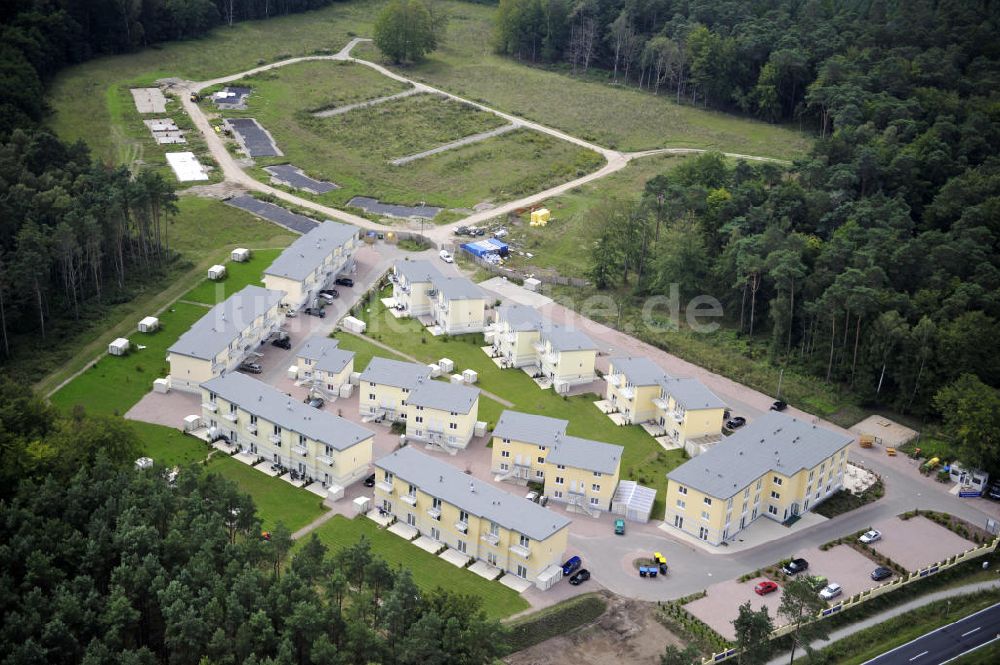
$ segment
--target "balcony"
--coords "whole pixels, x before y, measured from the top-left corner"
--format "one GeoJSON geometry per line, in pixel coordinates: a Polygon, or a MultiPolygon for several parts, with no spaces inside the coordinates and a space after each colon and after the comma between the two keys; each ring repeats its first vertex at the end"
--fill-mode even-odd
{"type": "Polygon", "coordinates": [[[540,354],[544,354],[546,350],[546,346],[545,343],[539,340],[535,340],[537,341],[532,342],[532,346],[535,351],[540,354]]]}
{"type": "Polygon", "coordinates": [[[463,534],[468,532],[468,523],[463,521],[459,521],[454,524],[455,529],[463,534]]]}
{"type": "Polygon", "coordinates": [[[509,546],[510,551],[517,556],[524,558],[530,558],[531,553],[529,548],[518,544],[509,546]]]}
{"type": "Polygon", "coordinates": [[[317,457],[317,461],[322,464],[325,464],[329,466],[334,466],[334,462],[333,458],[327,455],[321,455],[317,457]]]}
{"type": "Polygon", "coordinates": [[[635,388],[631,386],[626,386],[621,388],[619,392],[622,397],[627,400],[632,400],[635,396],[635,388]]]}
{"type": "Polygon", "coordinates": [[[482,540],[488,544],[494,546],[498,545],[500,539],[499,534],[490,533],[486,533],[481,536],[481,540],[482,540]]]}
{"type": "Polygon", "coordinates": [[[681,411],[680,412],[676,411],[671,411],[665,414],[679,424],[683,424],[685,416],[685,412],[681,411]]]}
{"type": "Polygon", "coordinates": [[[381,480],[376,483],[376,488],[382,492],[388,494],[392,494],[393,490],[393,484],[391,481],[381,480]]]}
{"type": "Polygon", "coordinates": [[[308,456],[308,450],[307,446],[301,444],[297,444],[292,447],[292,452],[299,455],[304,456],[308,456]]]}
{"type": "Polygon", "coordinates": [[[617,387],[621,385],[621,375],[617,374],[608,374],[605,378],[609,386],[617,387]]]}
{"type": "Polygon", "coordinates": [[[441,514],[441,509],[436,507],[432,507],[427,510],[428,515],[433,519],[440,520],[441,514]]]}
{"type": "Polygon", "coordinates": [[[258,431],[257,424],[253,423],[248,423],[247,428],[248,432],[252,434],[257,434],[258,431]]]}
{"type": "Polygon", "coordinates": [[[277,434],[273,434],[269,435],[268,439],[272,444],[279,445],[280,447],[281,441],[281,436],[277,434]]]}
{"type": "Polygon", "coordinates": [[[653,405],[658,409],[664,411],[668,411],[669,407],[667,399],[663,397],[657,397],[652,400],[653,405]]]}
{"type": "Polygon", "coordinates": [[[401,496],[401,500],[412,506],[415,506],[417,502],[417,498],[416,494],[408,494],[401,496]]]}
{"type": "Polygon", "coordinates": [[[234,412],[229,412],[221,416],[225,419],[235,423],[237,420],[237,414],[234,412]]]}
{"type": "Polygon", "coordinates": [[[206,402],[201,404],[203,409],[214,413],[218,410],[217,404],[210,402],[206,402]]]}

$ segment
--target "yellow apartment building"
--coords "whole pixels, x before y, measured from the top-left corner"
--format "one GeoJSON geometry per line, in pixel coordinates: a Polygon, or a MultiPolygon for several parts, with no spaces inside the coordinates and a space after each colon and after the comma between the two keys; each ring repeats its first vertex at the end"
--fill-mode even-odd
{"type": "Polygon", "coordinates": [[[562,577],[559,567],[565,555],[570,520],[523,498],[506,493],[444,462],[406,446],[376,461],[375,505],[415,529],[421,534],[473,559],[478,560],[533,583],[540,588],[546,588],[562,577]]]}
{"type": "Polygon", "coordinates": [[[701,454],[721,440],[726,406],[722,400],[697,379],[689,378],[671,378],[661,382],[659,395],[653,401],[657,411],[657,422],[663,428],[665,435],[684,449],[691,458],[701,454]]]}
{"type": "Polygon", "coordinates": [[[638,424],[657,420],[661,416],[653,401],[661,396],[661,383],[669,379],[669,375],[649,359],[644,357],[616,357],[609,360],[609,370],[605,376],[606,388],[606,398],[621,415],[628,424],[638,424]]]}
{"type": "Polygon", "coordinates": [[[451,335],[484,332],[486,323],[486,294],[482,289],[464,277],[447,277],[439,276],[433,280],[431,289],[426,292],[431,299],[434,323],[445,334],[451,335]]]}
{"type": "Polygon", "coordinates": [[[583,333],[553,323],[543,329],[538,340],[533,345],[536,352],[537,362],[541,374],[550,380],[558,393],[571,386],[590,382],[595,379],[595,365],[597,346],[590,338],[583,333]]]}
{"type": "Polygon", "coordinates": [[[311,388],[328,398],[338,397],[341,386],[349,384],[351,375],[354,370],[354,352],[338,348],[339,340],[321,335],[314,335],[308,339],[296,353],[297,380],[308,382],[311,388]]]}
{"type": "Polygon", "coordinates": [[[623,447],[576,437],[565,434],[568,421],[507,410],[502,413],[492,434],[491,470],[500,479],[526,485],[528,481],[543,483],[544,493],[552,499],[593,515],[611,508],[611,500],[618,485],[623,447]]]}
{"type": "Polygon", "coordinates": [[[353,253],[358,243],[358,227],[327,220],[300,237],[282,252],[264,272],[263,279],[266,288],[284,291],[283,306],[293,311],[305,306],[311,306],[319,291],[332,285],[338,274],[352,271],[354,264],[353,253]]]}
{"type": "Polygon", "coordinates": [[[439,446],[445,450],[464,449],[473,436],[477,422],[480,390],[472,387],[422,378],[410,392],[404,403],[407,440],[414,440],[439,446]]]}
{"type": "Polygon", "coordinates": [[[665,520],[667,525],[715,545],[731,539],[757,519],[763,517],[781,522],[809,511],[842,487],[847,458],[847,450],[853,438],[777,412],[768,412],[698,456],[668,473],[665,520]]]}
{"type": "Polygon", "coordinates": [[[503,359],[504,366],[517,368],[539,364],[534,344],[538,341],[543,324],[543,319],[534,308],[516,304],[497,307],[495,320],[491,327],[493,355],[503,359]]]}
{"type": "Polygon", "coordinates": [[[214,428],[242,450],[265,458],[267,462],[278,463],[327,488],[342,488],[366,475],[371,462],[374,433],[349,421],[296,400],[262,382],[240,373],[232,373],[205,382],[201,387],[203,420],[209,427],[214,428]]]}
{"type": "Polygon", "coordinates": [[[202,383],[236,368],[275,332],[279,330],[284,320],[279,306],[285,294],[281,291],[275,291],[251,285],[234,294],[211,309],[168,348],[166,359],[170,366],[169,382],[172,389],[199,394],[202,383]]]}
{"type": "Polygon", "coordinates": [[[392,297],[401,308],[405,316],[415,317],[432,314],[432,298],[427,292],[433,290],[432,282],[442,275],[430,261],[422,260],[401,260],[394,263],[392,278],[393,290],[392,297]]]}

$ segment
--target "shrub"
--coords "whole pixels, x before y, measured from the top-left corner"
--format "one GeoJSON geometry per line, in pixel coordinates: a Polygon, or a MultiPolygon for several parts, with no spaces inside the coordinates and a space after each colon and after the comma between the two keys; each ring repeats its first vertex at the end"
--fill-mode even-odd
{"type": "Polygon", "coordinates": [[[606,608],[606,600],[597,594],[586,594],[561,603],[511,624],[507,646],[509,654],[522,650],[556,636],[561,635],[595,620],[603,614],[606,608]]]}

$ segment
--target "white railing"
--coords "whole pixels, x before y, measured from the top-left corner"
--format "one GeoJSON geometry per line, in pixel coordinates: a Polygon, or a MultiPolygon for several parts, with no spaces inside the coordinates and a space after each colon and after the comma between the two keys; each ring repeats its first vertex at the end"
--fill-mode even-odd
{"type": "Polygon", "coordinates": [[[257,424],[253,423],[249,423],[247,426],[247,430],[252,434],[257,434],[258,431],[257,424]]]}
{"type": "Polygon", "coordinates": [[[441,515],[441,508],[432,507],[427,510],[428,515],[435,520],[439,520],[441,515]]]}
{"type": "Polygon", "coordinates": [[[516,555],[525,558],[529,558],[531,553],[529,548],[519,544],[515,544],[510,546],[510,551],[516,555]]]}
{"type": "Polygon", "coordinates": [[[393,493],[393,483],[383,480],[377,482],[376,487],[383,492],[389,494],[393,493]]]}
{"type": "Polygon", "coordinates": [[[467,533],[468,529],[468,523],[464,521],[459,521],[454,524],[456,530],[462,533],[467,533]]]}
{"type": "Polygon", "coordinates": [[[415,494],[407,494],[402,496],[401,495],[401,500],[407,503],[412,506],[415,506],[417,502],[417,498],[415,494]]]}
{"type": "Polygon", "coordinates": [[[325,464],[329,466],[334,466],[334,462],[333,458],[327,455],[321,455],[317,457],[317,461],[322,464],[325,464]]]}
{"type": "Polygon", "coordinates": [[[281,439],[280,435],[275,434],[271,434],[268,438],[271,443],[273,444],[280,445],[281,441],[281,439]]]}
{"type": "Polygon", "coordinates": [[[307,446],[300,444],[295,444],[292,449],[293,453],[298,454],[304,456],[308,456],[308,450],[307,446]]]}
{"type": "Polygon", "coordinates": [[[230,412],[223,414],[223,418],[235,423],[237,419],[237,414],[233,412],[230,412]]]}
{"type": "Polygon", "coordinates": [[[207,403],[202,403],[202,409],[215,413],[218,409],[217,404],[209,402],[205,402],[207,403]]]}
{"type": "Polygon", "coordinates": [[[490,533],[486,533],[481,536],[481,540],[491,545],[498,545],[500,538],[498,534],[490,533]]]}

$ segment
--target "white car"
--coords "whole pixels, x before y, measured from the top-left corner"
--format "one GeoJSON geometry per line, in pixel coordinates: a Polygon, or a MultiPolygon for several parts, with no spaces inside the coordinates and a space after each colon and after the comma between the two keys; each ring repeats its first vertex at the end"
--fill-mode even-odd
{"type": "Polygon", "coordinates": [[[825,600],[831,600],[842,594],[842,586],[836,583],[830,583],[819,592],[820,597],[825,600]]]}
{"type": "Polygon", "coordinates": [[[447,263],[453,263],[454,259],[451,253],[446,250],[441,250],[439,253],[440,258],[447,263]]]}
{"type": "Polygon", "coordinates": [[[859,540],[861,543],[868,544],[881,540],[881,535],[880,531],[876,530],[870,530],[860,536],[859,540]]]}
{"type": "Polygon", "coordinates": [[[539,495],[538,493],[534,491],[529,491],[531,492],[528,492],[525,498],[529,500],[529,501],[536,502],[539,500],[539,495]]]}

